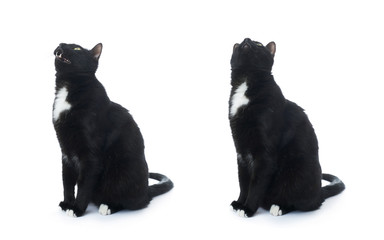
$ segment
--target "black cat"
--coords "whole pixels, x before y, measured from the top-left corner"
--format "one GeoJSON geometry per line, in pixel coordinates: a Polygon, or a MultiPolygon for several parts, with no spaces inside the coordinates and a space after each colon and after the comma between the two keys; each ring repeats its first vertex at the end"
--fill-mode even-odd
{"type": "Polygon", "coordinates": [[[240,195],[237,201],[233,201],[231,205],[241,216],[248,217],[252,216],[260,206],[270,211],[272,215],[279,216],[294,210],[307,211],[318,209],[326,198],[333,196],[343,191],[345,186],[337,177],[327,174],[322,174],[318,156],[318,142],[313,128],[304,110],[294,103],[285,99],[279,87],[276,83],[271,73],[276,47],[275,43],[271,42],[265,46],[247,38],[240,44],[235,44],[231,60],[232,73],[231,82],[232,87],[229,104],[229,119],[237,154],[238,169],[240,188],[240,195]],[[320,186],[322,178],[332,183],[324,187],[320,186]]]}
{"type": "Polygon", "coordinates": [[[168,191],[173,188],[173,183],[165,176],[155,173],[149,173],[144,153],[144,142],[140,130],[130,114],[125,108],[109,100],[103,85],[98,81],[95,75],[98,66],[98,62],[102,49],[102,44],[98,44],[91,50],[87,50],[78,45],[70,44],[61,44],[54,50],[56,74],[56,96],[53,108],[53,122],[62,152],[62,163],[64,194],[64,199],[59,206],[70,215],[76,217],[83,215],[89,203],[92,202],[99,206],[99,212],[103,215],[108,215],[123,209],[135,210],[146,207],[152,198],[168,191]],[[148,187],[148,177],[158,180],[160,183],[148,187]],[[75,187],[77,183],[77,194],[75,198],[75,187]]]}

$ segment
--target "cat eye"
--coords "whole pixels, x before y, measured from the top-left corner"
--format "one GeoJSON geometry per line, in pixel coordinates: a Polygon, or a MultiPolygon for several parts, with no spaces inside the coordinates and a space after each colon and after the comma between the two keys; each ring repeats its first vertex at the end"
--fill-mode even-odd
{"type": "Polygon", "coordinates": [[[79,47],[75,47],[77,48],[72,49],[78,51],[82,49],[79,47]]]}
{"type": "Polygon", "coordinates": [[[256,45],[262,47],[264,45],[258,42],[256,42],[256,45]]]}

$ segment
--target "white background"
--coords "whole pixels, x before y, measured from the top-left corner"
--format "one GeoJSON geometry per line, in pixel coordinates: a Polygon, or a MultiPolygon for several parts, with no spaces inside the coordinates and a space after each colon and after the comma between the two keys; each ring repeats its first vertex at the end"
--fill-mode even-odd
{"type": "Polygon", "coordinates": [[[383,191],[382,163],[383,131],[382,95],[384,40],[382,33],[384,20],[381,1],[295,1],[223,1],[77,1],[35,1],[1,1],[0,6],[0,79],[1,83],[0,106],[1,170],[0,177],[1,234],[8,239],[91,239],[95,237],[114,239],[216,239],[224,238],[277,239],[335,239],[339,237],[382,237],[383,191]],[[241,41],[246,37],[263,42],[276,41],[277,49],[273,73],[285,96],[305,108],[315,128],[320,144],[320,159],[323,171],[337,175],[345,182],[347,189],[339,196],[326,200],[320,210],[309,213],[292,213],[278,218],[261,209],[253,218],[242,219],[230,210],[229,205],[238,195],[236,155],[231,136],[227,115],[230,86],[230,60],[233,44],[241,41]],[[68,217],[58,207],[62,194],[60,150],[51,121],[55,76],[53,51],[60,42],[79,44],[89,49],[101,41],[104,46],[97,75],[106,88],[111,99],[129,109],[140,126],[146,142],[146,155],[150,170],[168,175],[175,182],[175,187],[170,193],[154,199],[147,209],[134,212],[125,211],[105,217],[98,214],[95,206],[89,206],[85,216],[75,219],[68,217]]]}

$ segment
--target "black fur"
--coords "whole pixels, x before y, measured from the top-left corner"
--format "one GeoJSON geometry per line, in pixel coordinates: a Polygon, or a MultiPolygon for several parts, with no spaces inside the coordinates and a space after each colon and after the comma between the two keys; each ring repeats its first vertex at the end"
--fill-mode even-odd
{"type": "Polygon", "coordinates": [[[56,80],[56,95],[53,113],[53,121],[62,152],[63,181],[64,191],[64,199],[59,206],[65,211],[72,210],[75,216],[83,215],[89,203],[94,202],[98,207],[102,204],[108,205],[111,213],[124,209],[136,210],[146,207],[152,198],[168,191],[173,188],[173,183],[166,177],[160,174],[149,173],[144,153],[144,142],[138,126],[128,111],[120,105],[110,101],[103,86],[96,78],[95,74],[102,49],[102,45],[98,44],[91,50],[87,50],[78,45],[70,44],[60,44],[54,52],[55,56],[56,80]],[[148,187],[148,176],[161,182],[148,187]],[[70,105],[70,109],[62,108],[63,101],[70,105]],[[66,97],[61,94],[64,87],[67,92],[66,97]],[[77,194],[76,198],[74,188],[77,183],[77,194]]]}
{"type": "Polygon", "coordinates": [[[229,105],[230,110],[229,119],[235,145],[238,156],[238,168],[240,188],[240,197],[231,204],[235,211],[240,211],[246,216],[251,217],[260,206],[268,210],[274,205],[279,205],[282,214],[295,210],[308,211],[318,209],[326,198],[337,194],[344,190],[345,186],[337,177],[327,174],[322,174],[318,156],[318,142],[313,128],[304,110],[294,103],[285,99],[279,87],[276,83],[271,73],[276,46],[273,41],[266,46],[246,38],[241,44],[235,44],[231,60],[232,74],[232,87],[229,105]],[[245,99],[249,100],[234,111],[234,100],[240,85],[246,83],[245,99]],[[321,179],[333,182],[325,187],[321,187],[321,179]]]}

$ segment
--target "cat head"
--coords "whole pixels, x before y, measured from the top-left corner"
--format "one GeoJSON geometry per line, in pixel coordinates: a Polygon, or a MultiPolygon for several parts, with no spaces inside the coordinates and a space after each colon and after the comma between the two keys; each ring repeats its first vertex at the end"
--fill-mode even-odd
{"type": "Polygon", "coordinates": [[[236,69],[255,71],[255,70],[264,71],[271,71],[274,60],[274,55],[276,50],[276,46],[274,42],[270,42],[265,46],[259,42],[247,38],[241,43],[236,43],[233,48],[233,52],[231,60],[231,64],[232,70],[238,70],[236,69]]]}
{"type": "Polygon", "coordinates": [[[67,73],[71,74],[82,73],[95,73],[97,69],[98,65],[98,61],[102,51],[102,44],[100,43],[90,50],[88,50],[78,45],[74,44],[68,44],[62,43],[54,50],[55,60],[55,68],[58,73],[67,73]]]}

